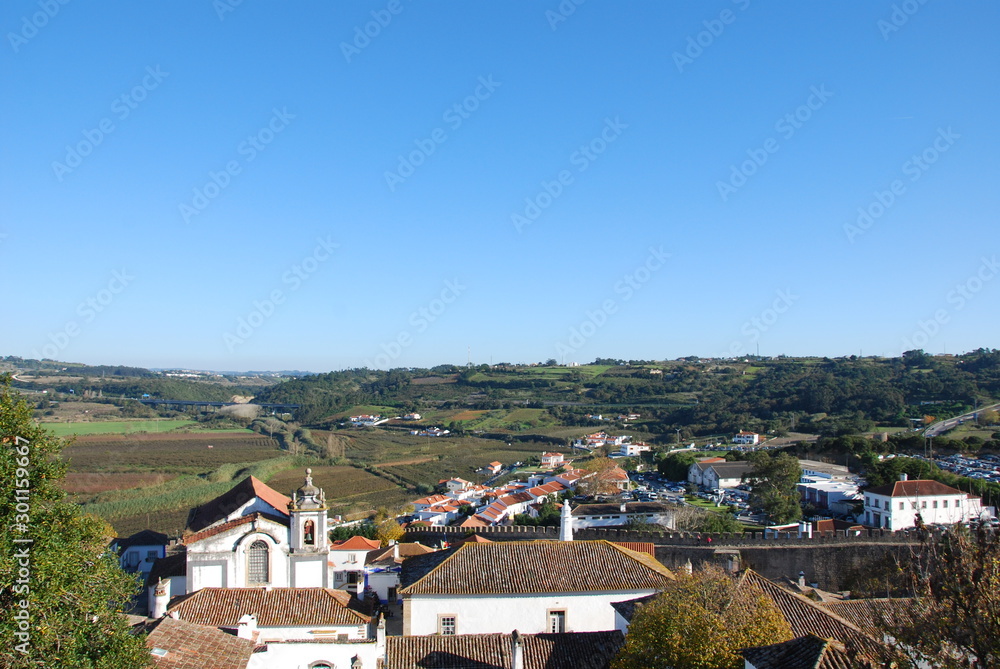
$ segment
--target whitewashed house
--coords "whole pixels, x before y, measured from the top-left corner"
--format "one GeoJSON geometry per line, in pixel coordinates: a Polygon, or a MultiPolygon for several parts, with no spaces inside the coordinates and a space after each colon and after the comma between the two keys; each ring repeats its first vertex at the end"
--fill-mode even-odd
{"type": "Polygon", "coordinates": [[[981,499],[934,480],[908,480],[903,473],[901,481],[864,490],[864,524],[871,527],[899,530],[915,527],[918,514],[925,525],[936,524],[950,525],[979,517],[983,511],[981,499]]]}
{"type": "Polygon", "coordinates": [[[617,629],[613,603],[656,593],[674,578],[671,572],[650,556],[604,541],[512,541],[492,543],[467,542],[455,549],[409,559],[404,563],[402,577],[403,635],[457,635],[499,633],[516,629],[528,634],[558,632],[591,632],[617,629]]]}

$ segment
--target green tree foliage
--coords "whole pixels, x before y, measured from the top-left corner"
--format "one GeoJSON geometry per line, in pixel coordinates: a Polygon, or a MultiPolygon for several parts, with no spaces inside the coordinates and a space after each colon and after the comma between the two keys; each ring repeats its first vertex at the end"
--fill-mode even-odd
{"type": "Polygon", "coordinates": [[[658,471],[663,476],[672,481],[686,481],[690,465],[695,463],[697,459],[692,453],[676,452],[659,459],[657,465],[658,471]]]}
{"type": "Polygon", "coordinates": [[[632,622],[624,645],[612,663],[612,669],[647,669],[651,667],[671,667],[675,669],[740,669],[745,665],[739,652],[741,648],[778,643],[792,638],[791,630],[771,600],[752,588],[740,588],[733,578],[717,567],[707,567],[689,576],[682,574],[655,599],[639,608],[632,622]]]}
{"type": "Polygon", "coordinates": [[[938,536],[925,531],[920,547],[901,565],[902,579],[914,597],[912,609],[901,615],[882,615],[877,622],[887,634],[898,641],[897,650],[906,654],[914,661],[923,660],[931,666],[947,669],[1000,667],[1000,534],[986,530],[970,531],[964,526],[960,525],[938,536]]]}
{"type": "Polygon", "coordinates": [[[147,666],[149,655],[142,638],[131,634],[122,611],[129,599],[140,590],[138,582],[119,568],[117,556],[107,548],[114,531],[98,518],[83,514],[77,505],[68,503],[59,485],[66,468],[59,459],[62,443],[31,421],[31,407],[9,388],[9,379],[3,379],[0,385],[0,499],[5,500],[0,510],[0,648],[0,668],[55,667],[125,669],[147,666]]]}
{"type": "Polygon", "coordinates": [[[786,453],[773,454],[763,450],[749,454],[748,460],[753,466],[753,471],[744,478],[751,487],[750,506],[762,508],[773,524],[784,524],[798,520],[802,515],[799,500],[799,496],[796,485],[801,477],[801,469],[796,458],[786,453]]]}
{"type": "Polygon", "coordinates": [[[348,539],[355,536],[361,536],[365,538],[372,539],[376,539],[377,525],[367,522],[346,526],[338,526],[329,531],[330,541],[340,541],[348,539]]]}

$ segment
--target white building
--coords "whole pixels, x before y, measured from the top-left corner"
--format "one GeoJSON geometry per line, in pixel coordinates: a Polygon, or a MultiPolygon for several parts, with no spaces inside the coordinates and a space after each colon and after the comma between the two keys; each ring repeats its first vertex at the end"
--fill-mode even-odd
{"type": "Polygon", "coordinates": [[[851,475],[849,469],[845,466],[804,459],[799,459],[799,463],[803,480],[807,478],[814,479],[847,480],[851,475]]]}
{"type": "Polygon", "coordinates": [[[924,525],[937,524],[953,524],[979,517],[983,511],[980,499],[936,481],[930,480],[906,480],[904,473],[903,480],[869,489],[864,492],[865,505],[863,522],[868,526],[896,530],[907,529],[915,526],[918,513],[924,525]]]}
{"type": "Polygon", "coordinates": [[[630,457],[638,456],[641,453],[650,451],[651,447],[649,445],[642,442],[627,442],[622,444],[621,444],[619,453],[623,456],[630,457]]]}
{"type": "Polygon", "coordinates": [[[336,541],[330,544],[329,557],[329,564],[333,577],[333,587],[346,589],[356,594],[362,593],[364,588],[366,560],[369,552],[380,547],[380,542],[360,536],[355,536],[346,540],[336,541]]]}
{"type": "Polygon", "coordinates": [[[144,576],[148,575],[152,568],[155,561],[166,556],[166,548],[171,542],[167,535],[149,530],[143,530],[125,538],[116,538],[111,545],[112,550],[118,552],[122,569],[131,573],[138,573],[144,576]]]}
{"type": "Polygon", "coordinates": [[[801,502],[811,504],[817,509],[830,510],[836,513],[846,515],[854,513],[853,502],[863,499],[857,484],[851,481],[809,477],[803,476],[797,486],[801,502]]]}
{"type": "Polygon", "coordinates": [[[563,465],[565,461],[563,453],[553,452],[547,452],[542,454],[540,462],[542,467],[547,468],[554,468],[563,465]]]}
{"type": "Polygon", "coordinates": [[[731,442],[736,444],[749,445],[758,445],[760,438],[759,434],[745,431],[741,431],[732,438],[731,442]]]}
{"type": "Polygon", "coordinates": [[[674,529],[674,516],[669,506],[660,502],[629,502],[617,504],[591,504],[579,505],[572,510],[574,528],[623,526],[632,521],[660,525],[670,529],[674,529]]]}
{"type": "Polygon", "coordinates": [[[734,488],[740,485],[744,475],[748,474],[754,469],[750,463],[741,461],[728,462],[724,461],[707,461],[694,463],[689,467],[688,480],[701,488],[711,490],[727,488],[734,488]]]}
{"type": "Polygon", "coordinates": [[[466,543],[457,549],[409,559],[402,569],[403,635],[455,635],[499,633],[516,629],[527,634],[562,632],[591,632],[617,629],[613,603],[657,593],[674,578],[670,571],[650,556],[604,541],[512,541],[492,543],[466,543]]]}

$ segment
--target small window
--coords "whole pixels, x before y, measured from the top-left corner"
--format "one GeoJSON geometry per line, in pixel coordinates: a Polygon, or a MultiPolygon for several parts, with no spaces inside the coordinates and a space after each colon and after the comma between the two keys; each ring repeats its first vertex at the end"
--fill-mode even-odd
{"type": "Polygon", "coordinates": [[[903,502],[899,502],[899,510],[904,510],[905,506],[905,503],[903,502]]]}
{"type": "Polygon", "coordinates": [[[308,520],[304,523],[303,530],[303,545],[315,545],[315,524],[313,520],[308,520]]]}
{"type": "Polygon", "coordinates": [[[917,508],[917,506],[915,502],[914,502],[912,503],[911,504],[911,510],[916,510],[917,508]]]}
{"type": "Polygon", "coordinates": [[[158,557],[158,551],[154,550],[150,550],[152,551],[147,551],[146,561],[151,562],[155,561],[158,557]]]}
{"type": "Polygon", "coordinates": [[[564,610],[548,611],[548,633],[563,633],[566,631],[565,620],[566,613],[564,610]]]}
{"type": "Polygon", "coordinates": [[[921,503],[921,507],[922,509],[926,509],[927,507],[927,503],[926,501],[922,501],[921,503]]]}
{"type": "Polygon", "coordinates": [[[439,616],[438,633],[441,635],[456,635],[456,617],[453,615],[445,615],[439,616]]]}
{"type": "Polygon", "coordinates": [[[263,541],[259,540],[253,542],[249,547],[247,551],[247,579],[248,585],[261,584],[265,584],[269,582],[269,553],[267,544],[263,541]]]}
{"type": "Polygon", "coordinates": [[[936,499],[935,501],[933,501],[932,506],[935,510],[936,509],[938,508],[938,502],[936,499]]]}
{"type": "Polygon", "coordinates": [[[943,508],[948,508],[949,504],[948,500],[943,500],[943,508]]]}
{"type": "Polygon", "coordinates": [[[130,568],[134,568],[138,566],[140,558],[139,557],[139,552],[136,550],[129,550],[126,555],[126,566],[130,568]]]}
{"type": "Polygon", "coordinates": [[[889,501],[885,501],[884,504],[884,510],[888,510],[890,509],[890,505],[889,501]]]}

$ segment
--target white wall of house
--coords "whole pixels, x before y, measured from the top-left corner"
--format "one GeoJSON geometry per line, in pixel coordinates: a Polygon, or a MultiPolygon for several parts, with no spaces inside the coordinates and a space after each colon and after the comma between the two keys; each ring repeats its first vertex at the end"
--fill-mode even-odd
{"type": "Polygon", "coordinates": [[[324,640],[328,641],[337,640],[340,635],[345,635],[348,640],[369,639],[369,624],[362,623],[355,626],[319,625],[305,626],[269,627],[259,627],[259,643],[279,641],[300,640],[324,640]]]}
{"type": "MultiPolygon", "coordinates": [[[[404,598],[404,635],[430,635],[439,633],[439,620],[441,616],[455,616],[455,634],[511,633],[515,628],[523,634],[548,633],[550,611],[565,611],[565,632],[607,631],[616,629],[616,612],[610,604],[653,594],[654,590],[518,595],[464,595],[448,596],[414,595],[404,598]]],[[[516,578],[516,572],[510,576],[516,578]]]]}
{"type": "Polygon", "coordinates": [[[932,496],[923,495],[916,497],[895,497],[865,493],[864,524],[895,530],[907,529],[915,526],[915,517],[918,512],[924,524],[954,524],[979,516],[982,511],[980,499],[975,497],[970,499],[966,493],[932,496]]]}
{"type": "MultiPolygon", "coordinates": [[[[287,527],[263,520],[257,523],[257,531],[249,530],[247,525],[235,527],[228,531],[192,543],[187,546],[187,570],[190,593],[205,587],[245,587],[255,585],[247,582],[247,548],[257,540],[265,541],[269,550],[269,584],[276,587],[289,587],[289,576],[287,527]]],[[[307,587],[307,583],[299,582],[298,587],[307,587]]],[[[308,585],[323,586],[322,582],[308,585]]]]}
{"type": "Polygon", "coordinates": [[[374,642],[368,643],[295,643],[291,644],[275,643],[267,644],[265,650],[253,653],[246,669],[307,669],[316,663],[325,662],[334,667],[350,669],[353,657],[358,656],[365,669],[376,667],[379,658],[384,657],[385,650],[374,642]]]}
{"type": "Polygon", "coordinates": [[[638,522],[662,525],[669,528],[673,528],[673,519],[672,514],[665,512],[652,514],[640,513],[619,513],[600,515],[573,515],[573,529],[579,529],[593,527],[603,527],[627,525],[631,519],[638,522]]]}

